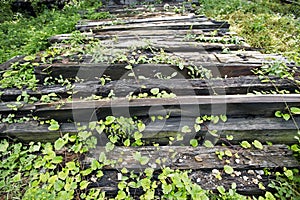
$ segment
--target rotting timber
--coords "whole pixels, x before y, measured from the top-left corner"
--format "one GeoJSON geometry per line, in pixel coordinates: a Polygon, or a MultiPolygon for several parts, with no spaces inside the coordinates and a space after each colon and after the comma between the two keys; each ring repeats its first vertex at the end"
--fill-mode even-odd
{"type": "MultiPolygon", "coordinates": [[[[300,107],[300,95],[293,92],[300,86],[292,81],[271,77],[268,82],[263,82],[253,74],[253,70],[272,63],[281,62],[296,69],[295,80],[299,80],[299,68],[280,55],[262,54],[229,31],[229,24],[224,21],[216,21],[193,13],[193,5],[176,2],[169,2],[168,6],[156,4],[147,7],[132,1],[120,1],[121,5],[117,5],[112,2],[98,11],[108,11],[116,17],[112,20],[90,21],[80,21],[76,27],[85,38],[81,45],[82,49],[91,40],[100,40],[99,52],[94,54],[61,55],[50,62],[38,60],[39,66],[35,67],[35,74],[40,83],[36,91],[28,90],[27,94],[39,98],[43,95],[55,93],[62,99],[58,102],[26,104],[19,105],[15,98],[22,94],[22,90],[16,89],[1,90],[0,115],[5,116],[12,114],[20,118],[34,115],[44,120],[54,119],[60,123],[60,130],[50,131],[46,125],[33,121],[21,123],[1,123],[0,128],[1,136],[25,142],[33,141],[53,141],[63,134],[74,134],[78,132],[75,123],[86,124],[92,119],[103,119],[108,115],[131,117],[136,117],[142,120],[146,126],[143,137],[147,144],[160,143],[161,147],[147,146],[136,148],[118,146],[109,155],[115,158],[121,156],[125,161],[106,167],[107,172],[101,180],[90,185],[92,187],[98,187],[112,195],[117,193],[118,171],[124,167],[138,171],[148,166],[158,170],[155,160],[162,157],[167,158],[165,165],[175,169],[192,170],[190,176],[192,180],[206,189],[216,190],[216,185],[223,185],[227,188],[234,180],[237,184],[237,190],[241,193],[251,195],[262,192],[254,182],[249,181],[261,176],[261,182],[267,187],[268,177],[262,174],[264,167],[273,170],[282,167],[292,168],[300,166],[286,145],[295,143],[300,119],[297,115],[292,122],[274,116],[276,111],[288,112],[288,107],[300,107]],[[223,162],[216,156],[215,151],[228,150],[242,152],[239,163],[233,162],[232,167],[241,174],[229,175],[222,172],[223,181],[215,179],[211,170],[222,166],[223,162]],[[211,123],[203,123],[200,130],[184,134],[184,141],[168,146],[170,137],[175,137],[186,126],[193,127],[195,118],[202,115],[227,115],[227,122],[211,123]],[[43,85],[44,80],[61,77],[65,79],[81,79],[70,88],[60,85],[43,85]],[[153,88],[175,94],[175,97],[159,98],[132,98],[140,93],[146,93],[150,95],[153,88]],[[264,149],[241,149],[239,142],[246,140],[250,143],[256,139],[264,144],[264,149]],[[195,138],[201,143],[210,139],[217,145],[212,148],[201,147],[194,148],[189,146],[189,140],[195,138]],[[152,158],[145,167],[131,157],[136,151],[152,158]],[[126,68],[129,62],[117,60],[114,55],[126,54],[131,60],[137,61],[142,55],[146,59],[132,64],[132,69],[126,68]],[[166,115],[170,117],[164,121],[151,122],[150,116],[166,115]],[[113,98],[95,100],[88,98],[92,95],[108,97],[114,92],[113,98]],[[234,136],[228,147],[221,146],[229,135],[234,136]],[[102,85],[98,77],[109,77],[110,82],[102,85]],[[171,9],[173,5],[181,6],[182,10],[176,13],[171,9]],[[209,130],[217,130],[218,137],[210,135],[209,130]],[[282,90],[288,91],[284,94],[274,93],[282,90]],[[272,142],[274,146],[268,146],[265,142],[272,142]],[[140,52],[134,56],[132,52],[140,52]]],[[[62,41],[72,40],[72,34],[64,34],[48,38],[56,48],[63,48],[68,45],[62,41]]],[[[88,165],[91,158],[106,150],[100,145],[85,161],[88,165]]],[[[1,66],[1,70],[7,69],[9,62],[1,66]]],[[[25,62],[21,56],[19,62],[25,62]]]]}

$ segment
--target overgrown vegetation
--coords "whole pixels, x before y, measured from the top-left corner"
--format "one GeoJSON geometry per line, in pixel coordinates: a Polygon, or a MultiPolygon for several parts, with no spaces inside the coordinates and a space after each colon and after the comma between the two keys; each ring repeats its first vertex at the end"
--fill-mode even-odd
{"type": "MultiPolygon", "coordinates": [[[[119,161],[108,159],[103,151],[98,158],[92,159],[89,165],[82,161],[90,150],[95,148],[97,140],[94,136],[100,134],[105,134],[109,140],[105,147],[107,154],[117,146],[141,146],[147,144],[142,140],[145,127],[143,122],[134,118],[107,116],[105,119],[85,125],[78,125],[78,135],[63,135],[53,143],[35,143],[25,144],[2,140],[0,146],[0,199],[104,199],[107,195],[99,189],[93,189],[91,185],[101,179],[104,167],[119,161]]],[[[91,1],[74,1],[67,2],[62,10],[54,9],[35,9],[36,17],[29,16],[23,13],[13,13],[9,5],[10,1],[1,1],[0,6],[6,11],[1,13],[0,35],[2,39],[0,43],[0,64],[17,55],[28,55],[19,63],[14,63],[11,68],[1,73],[0,88],[36,89],[37,80],[32,71],[40,64],[35,62],[36,57],[31,55],[46,49],[39,55],[42,63],[52,63],[57,57],[62,55],[61,59],[74,54],[79,58],[93,48],[93,41],[82,49],[81,44],[85,43],[85,38],[74,30],[74,26],[80,18],[99,19],[113,17],[108,13],[95,13],[94,9],[102,5],[91,1]],[[73,32],[71,40],[65,43],[65,48],[49,47],[48,38],[52,35],[73,32]]],[[[198,12],[214,18],[228,19],[237,33],[253,46],[263,48],[265,52],[273,52],[286,54],[296,62],[300,62],[300,37],[299,6],[293,5],[283,5],[278,1],[248,1],[232,0],[228,1],[206,0],[200,0],[201,8],[198,12]]],[[[188,171],[174,170],[164,166],[159,159],[156,164],[161,164],[161,173],[154,175],[154,169],[148,168],[139,173],[131,172],[124,168],[118,172],[121,176],[118,185],[117,199],[129,199],[136,197],[144,199],[209,199],[298,199],[300,180],[298,170],[284,169],[280,172],[276,172],[276,177],[268,187],[275,189],[274,193],[266,192],[264,196],[256,197],[246,197],[237,193],[235,183],[227,192],[223,186],[217,187],[218,194],[205,190],[190,180],[188,171]],[[135,194],[136,189],[143,192],[139,195],[135,194]]],[[[111,61],[126,64],[126,69],[132,70],[132,76],[138,79],[143,79],[135,75],[132,69],[134,64],[153,63],[173,64],[183,69],[183,61],[166,54],[163,49],[157,50],[156,55],[152,57],[142,54],[140,50],[136,49],[129,55],[120,55],[111,61]]],[[[271,66],[266,64],[257,74],[263,79],[268,81],[268,76],[276,76],[293,80],[295,71],[282,63],[275,63],[271,66]]],[[[7,105],[15,111],[22,107],[21,101],[25,103],[42,102],[49,103],[61,99],[55,94],[42,95],[40,99],[30,96],[24,91],[17,98],[18,105],[7,105]]],[[[181,133],[187,133],[193,131],[200,131],[202,123],[207,120],[215,123],[228,120],[224,114],[220,116],[203,116],[196,119],[194,127],[183,126],[181,133]]],[[[48,124],[51,131],[58,131],[60,127],[59,123],[53,119],[45,121],[40,121],[35,117],[18,119],[12,114],[2,118],[2,122],[11,123],[36,120],[41,124],[48,124]]],[[[209,78],[211,73],[190,66],[190,77],[209,78]]],[[[152,87],[150,96],[158,98],[165,97],[170,98],[176,95],[152,87]]],[[[286,119],[300,114],[299,108],[291,107],[289,113],[276,112],[276,116],[286,119]]],[[[241,148],[252,148],[263,149],[262,144],[256,139],[252,144],[244,140],[241,144],[241,148]]],[[[62,78],[54,80],[45,80],[44,85],[56,83],[72,88],[70,81],[62,78]]],[[[143,165],[149,163],[149,157],[136,153],[133,157],[143,165]]],[[[223,152],[216,152],[216,156],[221,160],[225,157],[237,156],[228,151],[223,152]]],[[[100,61],[109,61],[101,49],[100,55],[95,54],[93,59],[100,61]]],[[[290,147],[300,158],[300,141],[297,137],[299,142],[290,147]]],[[[232,174],[234,170],[228,162],[223,169],[224,174],[232,174]]],[[[148,97],[149,93],[140,93],[136,95],[129,94],[130,99],[148,97]]],[[[239,43],[238,38],[223,38],[222,43],[239,43]]],[[[193,138],[189,144],[194,147],[198,147],[201,142],[193,138]]],[[[171,143],[177,140],[182,140],[181,134],[169,138],[171,143]]],[[[151,116],[151,121],[162,120],[163,116],[151,116]]],[[[206,141],[202,144],[207,147],[213,147],[212,142],[206,141]]],[[[100,81],[104,84],[110,77],[101,77],[100,81]]],[[[171,78],[177,75],[175,73],[166,77],[156,74],[162,78],[171,78]]],[[[218,170],[214,177],[221,179],[221,174],[218,170]]],[[[211,129],[210,134],[217,137],[217,133],[211,129]]],[[[258,183],[259,189],[266,190],[264,186],[258,183]]],[[[231,141],[232,136],[228,136],[226,140],[231,141]]],[[[267,169],[265,174],[269,175],[267,169]]],[[[202,40],[201,35],[198,40],[202,40]]]]}
{"type": "MultiPolygon", "coordinates": [[[[0,196],[4,199],[20,198],[25,199],[106,199],[108,195],[94,184],[101,180],[112,178],[105,170],[106,166],[122,164],[122,154],[118,157],[112,157],[108,158],[117,146],[129,146],[134,147],[144,145],[143,133],[146,126],[142,121],[130,118],[107,116],[104,120],[93,121],[86,124],[77,124],[78,134],[74,135],[66,134],[62,136],[53,143],[32,142],[28,144],[14,143],[2,140],[0,144],[0,157],[2,161],[0,165],[0,196]],[[95,150],[98,135],[107,137],[108,141],[103,148],[95,150]]],[[[218,193],[203,189],[197,184],[192,182],[189,176],[190,171],[175,170],[165,166],[166,158],[162,157],[155,160],[155,165],[161,167],[161,173],[154,172],[153,168],[147,167],[151,157],[137,150],[133,155],[133,159],[145,167],[140,172],[128,169],[124,167],[118,171],[118,187],[115,199],[130,199],[134,198],[145,199],[200,199],[247,199],[258,199],[254,197],[248,197],[238,194],[236,190],[237,186],[234,182],[227,191],[222,185],[217,187],[218,193]]],[[[293,170],[284,168],[282,172],[276,172],[276,177],[268,186],[275,189],[277,193],[266,192],[264,196],[257,198],[271,200],[278,198],[283,199],[297,199],[299,193],[298,188],[300,181],[297,169],[293,170]]],[[[221,160],[226,161],[223,170],[213,170],[212,172],[216,179],[222,180],[222,176],[238,173],[231,165],[230,160],[239,158],[239,150],[252,148],[263,150],[263,145],[256,139],[251,144],[246,141],[241,142],[239,149],[228,149],[224,151],[215,151],[216,156],[221,160]]],[[[204,121],[211,120],[218,124],[219,119],[226,122],[226,116],[204,116],[195,118],[195,127],[185,126],[175,138],[170,137],[170,143],[182,140],[182,134],[198,128],[204,121]]],[[[53,119],[49,124],[49,130],[59,130],[59,124],[53,119]]],[[[256,183],[261,190],[265,190],[266,186],[256,179],[256,183]]],[[[195,148],[199,145],[193,138],[190,143],[195,148]]],[[[153,117],[152,120],[164,120],[162,116],[153,117]]],[[[209,143],[204,144],[208,149],[213,146],[209,143]]],[[[271,175],[267,168],[264,175],[271,175]]],[[[228,136],[226,140],[231,141],[233,136],[228,136]]],[[[158,144],[154,144],[159,151],[158,144]]],[[[200,162],[200,158],[194,157],[200,162]]]]}
{"type": "MultiPolygon", "coordinates": [[[[12,0],[1,1],[0,6],[2,10],[0,16],[0,35],[1,39],[0,44],[0,64],[17,55],[28,55],[36,53],[49,47],[48,38],[54,35],[66,33],[69,33],[75,30],[75,24],[82,18],[110,18],[110,13],[98,13],[98,16],[94,16],[96,12],[91,12],[100,6],[101,6],[101,2],[85,1],[70,1],[61,9],[56,8],[48,9],[47,8],[41,9],[38,7],[32,7],[37,14],[36,18],[25,13],[13,12],[11,9],[12,0]]],[[[33,6],[36,5],[37,0],[33,0],[33,6]]]]}
{"type": "Polygon", "coordinates": [[[295,60],[299,60],[300,46],[300,6],[297,4],[285,4],[278,0],[271,0],[273,1],[263,0],[244,1],[236,0],[225,1],[211,0],[200,0],[201,8],[197,11],[210,17],[228,20],[231,25],[232,31],[236,31],[238,35],[245,39],[252,47],[263,48],[262,50],[267,53],[283,53],[288,55],[295,60]]]}

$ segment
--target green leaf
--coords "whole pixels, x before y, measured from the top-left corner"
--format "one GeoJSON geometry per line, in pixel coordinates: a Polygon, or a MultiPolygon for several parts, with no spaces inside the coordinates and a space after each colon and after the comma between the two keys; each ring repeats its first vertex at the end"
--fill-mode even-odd
{"type": "Polygon", "coordinates": [[[68,138],[70,142],[75,142],[77,138],[77,135],[72,135],[68,138]]]}
{"type": "Polygon", "coordinates": [[[106,156],[104,152],[101,152],[99,156],[99,161],[103,163],[107,160],[106,156]]]}
{"type": "Polygon", "coordinates": [[[103,172],[104,171],[98,170],[97,173],[96,177],[100,178],[104,175],[103,172]]]}
{"type": "Polygon", "coordinates": [[[132,72],[127,75],[130,77],[134,77],[136,75],[132,72]]]}
{"type": "Polygon", "coordinates": [[[281,111],[276,111],[275,114],[276,117],[280,118],[282,115],[281,111]]]}
{"type": "Polygon", "coordinates": [[[64,180],[68,177],[69,171],[67,170],[63,171],[60,171],[58,174],[58,178],[62,180],[64,180]]]}
{"type": "Polygon", "coordinates": [[[157,95],[159,92],[159,88],[153,88],[149,91],[154,95],[157,95]]]}
{"type": "Polygon", "coordinates": [[[70,162],[66,163],[66,167],[70,170],[72,171],[76,169],[76,165],[74,161],[68,161],[70,162]]]}
{"type": "Polygon", "coordinates": [[[36,58],[35,55],[29,55],[25,57],[22,59],[25,61],[31,61],[35,59],[36,58]]]}
{"type": "Polygon", "coordinates": [[[106,118],[105,125],[109,125],[113,123],[114,122],[116,118],[113,116],[107,116],[106,118]]]}
{"type": "Polygon", "coordinates": [[[52,119],[51,118],[50,125],[48,128],[48,130],[52,131],[56,131],[59,130],[60,126],[57,121],[56,121],[52,119]]]}
{"type": "Polygon", "coordinates": [[[113,143],[109,142],[108,142],[105,147],[106,151],[108,152],[113,150],[115,146],[113,143]]]}
{"type": "Polygon", "coordinates": [[[232,152],[231,151],[227,149],[228,150],[224,150],[226,151],[224,152],[226,156],[231,157],[232,157],[232,152]]]}
{"type": "Polygon", "coordinates": [[[272,193],[267,191],[265,194],[266,199],[269,200],[276,200],[276,199],[273,195],[272,193]]]}
{"type": "Polygon", "coordinates": [[[58,176],[56,175],[51,176],[48,180],[48,184],[49,183],[53,185],[58,179],[58,176]]]}
{"type": "Polygon", "coordinates": [[[9,143],[5,140],[3,140],[0,145],[0,152],[6,152],[8,147],[9,147],[9,143]]]}
{"type": "Polygon", "coordinates": [[[177,134],[176,137],[177,142],[178,141],[182,141],[184,139],[183,134],[177,134]]]}
{"type": "Polygon", "coordinates": [[[214,147],[214,146],[211,141],[207,140],[205,140],[203,144],[205,147],[210,148],[214,147]]]}
{"type": "Polygon", "coordinates": [[[143,134],[138,132],[135,132],[134,135],[134,139],[137,140],[141,139],[143,136],[143,134]]]}
{"type": "Polygon", "coordinates": [[[17,182],[21,180],[21,173],[20,172],[18,173],[14,176],[13,175],[12,180],[13,182],[17,182]]]}
{"type": "Polygon", "coordinates": [[[186,133],[190,133],[191,131],[191,129],[187,126],[183,126],[181,130],[181,132],[186,133]]]}
{"type": "Polygon", "coordinates": [[[119,139],[119,136],[117,135],[113,135],[115,136],[110,135],[109,137],[110,143],[111,141],[114,145],[119,139]]]}
{"type": "Polygon", "coordinates": [[[283,119],[287,121],[290,119],[290,115],[286,113],[287,114],[282,114],[283,119]]]}
{"type": "Polygon", "coordinates": [[[202,117],[197,117],[195,121],[197,124],[202,124],[203,122],[204,121],[200,118],[202,117]]]}
{"type": "Polygon", "coordinates": [[[55,191],[59,192],[60,191],[63,189],[65,183],[63,181],[59,180],[58,180],[54,183],[54,187],[55,191]]]}
{"type": "Polygon", "coordinates": [[[125,66],[125,69],[131,70],[133,68],[132,65],[129,65],[125,66]]]}
{"type": "Polygon", "coordinates": [[[141,153],[139,152],[135,152],[133,156],[135,160],[139,160],[141,157],[141,153]]]}
{"type": "Polygon", "coordinates": [[[153,175],[154,169],[152,168],[146,168],[144,171],[144,172],[147,177],[151,177],[153,175]]]}
{"type": "Polygon", "coordinates": [[[61,148],[65,145],[65,141],[61,138],[60,138],[56,140],[54,146],[55,150],[58,150],[63,149],[61,148]]]}
{"type": "Polygon", "coordinates": [[[233,136],[231,135],[226,135],[226,139],[230,141],[233,140],[233,136]]]}
{"type": "Polygon", "coordinates": [[[220,115],[220,119],[224,122],[228,121],[227,120],[227,116],[225,115],[220,115]]]}
{"type": "Polygon", "coordinates": [[[191,146],[196,147],[198,146],[198,141],[195,139],[191,139],[190,142],[191,146]]]}
{"type": "Polygon", "coordinates": [[[55,156],[51,161],[51,163],[55,164],[59,164],[60,163],[63,161],[63,157],[61,156],[55,156]]]}
{"type": "Polygon", "coordinates": [[[201,130],[201,126],[198,124],[194,124],[194,128],[196,132],[199,132],[201,130]]]}
{"type": "Polygon", "coordinates": [[[151,185],[151,183],[150,179],[146,178],[145,178],[140,181],[141,185],[142,186],[144,191],[147,191],[145,190],[150,189],[151,185]]]}
{"type": "Polygon", "coordinates": [[[300,151],[300,146],[299,148],[298,144],[295,144],[291,146],[291,150],[295,152],[296,152],[300,151]]]}
{"type": "Polygon", "coordinates": [[[165,194],[169,194],[172,190],[172,185],[170,184],[163,184],[162,187],[164,195],[165,194]]]}
{"type": "Polygon", "coordinates": [[[84,180],[80,182],[80,190],[82,190],[86,189],[89,184],[89,182],[85,180],[84,180]]]}
{"type": "Polygon", "coordinates": [[[129,172],[128,171],[126,168],[122,168],[121,171],[121,173],[125,174],[129,172]]]}
{"type": "Polygon", "coordinates": [[[245,148],[251,148],[251,144],[248,144],[250,143],[246,141],[242,141],[241,144],[242,147],[245,148]]]}
{"type": "Polygon", "coordinates": [[[160,115],[158,116],[157,117],[158,120],[163,120],[164,118],[164,117],[160,115]]]}
{"type": "Polygon", "coordinates": [[[212,120],[213,124],[217,124],[219,121],[219,117],[217,116],[212,116],[212,120]]]}
{"type": "Polygon", "coordinates": [[[183,63],[179,63],[178,66],[180,70],[183,70],[184,66],[184,64],[183,63]]]}
{"type": "Polygon", "coordinates": [[[222,186],[218,186],[217,189],[220,194],[224,195],[226,192],[225,188],[222,186]]]}
{"type": "Polygon", "coordinates": [[[231,185],[232,190],[233,189],[236,189],[237,185],[234,181],[231,185]]]}
{"type": "Polygon", "coordinates": [[[105,125],[103,124],[100,126],[96,126],[96,131],[99,133],[97,134],[101,134],[105,128],[105,125]]]}
{"type": "Polygon", "coordinates": [[[124,142],[124,146],[126,146],[126,147],[130,146],[130,139],[126,139],[124,142]]]}
{"type": "Polygon", "coordinates": [[[233,169],[232,167],[228,165],[224,165],[224,169],[225,173],[230,174],[232,174],[234,170],[233,169]]]}
{"type": "Polygon", "coordinates": [[[262,184],[264,183],[259,182],[258,187],[259,185],[259,189],[264,190],[266,189],[264,185],[262,184]]]}
{"type": "Polygon", "coordinates": [[[217,138],[220,136],[216,133],[219,131],[215,130],[208,130],[208,134],[209,133],[213,136],[217,138]]]}
{"type": "Polygon", "coordinates": [[[150,159],[148,158],[150,157],[145,156],[141,156],[141,153],[140,152],[136,152],[133,156],[135,160],[139,161],[141,165],[144,165],[148,163],[150,159]]]}
{"type": "MultiPolygon", "coordinates": [[[[29,152],[32,152],[30,153],[35,152],[36,152],[40,150],[41,144],[39,141],[35,146],[34,143],[30,144],[29,152]]],[[[0,147],[1,149],[1,145],[0,147]]]]}
{"type": "Polygon", "coordinates": [[[148,79],[144,76],[138,76],[139,81],[140,80],[143,80],[148,79]]]}
{"type": "Polygon", "coordinates": [[[259,149],[263,149],[263,145],[257,140],[255,140],[251,143],[253,144],[255,148],[259,149]]]}
{"type": "Polygon", "coordinates": [[[286,170],[284,173],[287,178],[291,180],[293,180],[293,174],[292,170],[286,170]]]}
{"type": "Polygon", "coordinates": [[[291,107],[290,109],[291,113],[296,115],[300,114],[300,108],[295,107],[291,107]]]}
{"type": "Polygon", "coordinates": [[[89,138],[92,134],[92,133],[88,131],[79,131],[78,134],[79,139],[80,137],[80,141],[86,141],[88,137],[89,138]]]}
{"type": "Polygon", "coordinates": [[[100,168],[101,168],[101,166],[99,162],[95,159],[94,158],[91,164],[91,168],[92,170],[96,170],[100,168]]]}
{"type": "Polygon", "coordinates": [[[89,129],[94,130],[96,128],[97,122],[95,121],[91,122],[89,122],[89,129]]]}
{"type": "Polygon", "coordinates": [[[127,197],[126,193],[122,190],[119,190],[117,195],[116,199],[125,199],[127,197]]]}
{"type": "Polygon", "coordinates": [[[81,170],[81,174],[84,176],[86,176],[92,173],[93,170],[90,168],[87,169],[82,171],[81,170]]]}
{"type": "Polygon", "coordinates": [[[151,116],[151,120],[153,123],[156,119],[156,117],[155,116],[151,116]]]}
{"type": "Polygon", "coordinates": [[[49,172],[47,172],[43,174],[40,174],[40,178],[39,178],[42,183],[48,182],[47,181],[49,178],[50,177],[49,172]]]}
{"type": "Polygon", "coordinates": [[[140,121],[137,125],[138,127],[138,131],[141,132],[145,130],[145,124],[141,122],[140,121]]]}

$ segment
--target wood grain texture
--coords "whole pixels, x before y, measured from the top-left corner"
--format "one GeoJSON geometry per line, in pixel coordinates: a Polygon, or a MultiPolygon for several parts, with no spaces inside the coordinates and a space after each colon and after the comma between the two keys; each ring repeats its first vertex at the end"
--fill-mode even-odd
{"type": "MultiPolygon", "coordinates": [[[[239,157],[239,162],[236,162],[234,157],[228,158],[227,159],[231,160],[230,165],[235,169],[257,169],[283,167],[295,167],[300,166],[298,162],[292,155],[292,154],[285,145],[275,145],[271,146],[264,146],[262,151],[254,148],[248,149],[243,149],[238,146],[233,146],[233,148],[217,146],[212,148],[202,147],[170,146],[150,147],[116,147],[110,152],[106,153],[107,159],[122,161],[115,163],[114,167],[108,165],[105,169],[121,169],[125,167],[129,170],[138,170],[150,167],[154,169],[159,169],[162,167],[156,163],[157,158],[162,161],[162,165],[177,169],[207,170],[218,169],[222,170],[226,160],[220,160],[215,152],[228,150],[232,152],[233,154],[238,153],[239,157]],[[149,162],[142,166],[139,161],[134,158],[135,152],[140,152],[142,156],[145,156],[149,158],[149,162]]],[[[99,147],[91,152],[91,158],[98,158],[101,152],[106,152],[104,147],[99,147]]],[[[86,162],[90,162],[88,158],[86,162]]]]}
{"type": "MultiPolygon", "coordinates": [[[[213,190],[211,191],[217,192],[217,186],[223,186],[227,190],[231,188],[231,183],[236,183],[237,187],[237,191],[239,194],[250,195],[264,195],[265,191],[259,189],[258,185],[254,183],[257,180],[263,184],[267,189],[270,182],[270,179],[274,179],[274,177],[265,176],[263,170],[235,170],[236,175],[231,176],[221,171],[222,176],[222,180],[216,179],[214,175],[211,171],[195,170],[189,173],[189,177],[191,178],[192,182],[196,183],[201,186],[201,188],[208,190],[213,190]]],[[[106,192],[106,194],[113,196],[117,196],[118,189],[117,185],[119,181],[118,176],[119,172],[116,170],[108,170],[104,171],[104,175],[101,179],[91,183],[88,187],[94,188],[98,188],[106,192]]],[[[130,189],[131,194],[132,194],[138,198],[138,196],[143,194],[143,189],[130,189]]],[[[157,180],[158,173],[154,171],[154,176],[153,180],[157,180]]]]}
{"type": "MultiPolygon", "coordinates": [[[[174,93],[178,96],[195,95],[224,95],[245,94],[257,91],[257,92],[264,91],[281,90],[286,90],[292,93],[299,87],[296,84],[290,81],[276,78],[270,78],[270,82],[262,83],[258,77],[254,76],[242,76],[240,77],[235,77],[223,79],[210,79],[206,80],[192,79],[149,79],[137,81],[133,79],[126,79],[114,80],[102,86],[98,81],[86,81],[82,83],[74,83],[74,87],[72,90],[68,90],[66,86],[57,85],[45,86],[41,85],[34,91],[30,90],[26,90],[27,94],[40,98],[40,96],[52,93],[56,93],[59,97],[64,98],[69,96],[68,91],[76,93],[73,97],[87,97],[93,94],[106,97],[112,89],[117,97],[126,97],[131,91],[135,94],[142,92],[146,92],[150,94],[150,90],[153,88],[159,88],[161,92],[163,90],[174,93]]],[[[22,90],[11,88],[13,89],[0,89],[2,93],[0,97],[1,101],[12,101],[16,99],[18,95],[22,95],[22,90]]]]}
{"type": "MultiPolygon", "coordinates": [[[[175,137],[179,134],[183,136],[184,140],[176,144],[182,144],[189,145],[189,140],[195,138],[202,144],[204,140],[210,140],[215,143],[219,144],[223,143],[228,144],[239,144],[242,140],[253,141],[258,138],[262,143],[271,142],[274,144],[294,144],[296,141],[294,137],[297,136],[297,128],[293,121],[286,121],[279,118],[229,118],[225,123],[221,122],[214,124],[210,122],[206,122],[201,125],[201,130],[196,133],[194,129],[195,118],[177,118],[170,118],[166,120],[157,120],[154,122],[147,118],[142,119],[146,126],[145,130],[142,132],[144,141],[150,144],[153,142],[159,143],[162,145],[169,145],[169,137],[175,137]],[[187,126],[191,129],[191,133],[187,134],[182,133],[182,127],[187,126]],[[208,132],[216,129],[218,138],[213,137],[208,132]],[[233,140],[229,141],[225,138],[230,135],[233,135],[233,140]]],[[[37,141],[53,141],[65,134],[78,134],[77,126],[73,123],[60,123],[60,129],[56,131],[47,130],[49,125],[40,125],[37,123],[29,122],[31,123],[9,124],[4,124],[0,127],[1,135],[17,139],[24,142],[37,141]]],[[[102,144],[109,140],[107,138],[104,134],[103,137],[101,135],[102,144]]],[[[294,118],[297,125],[300,126],[300,118],[294,118]]],[[[88,123],[81,122],[82,126],[88,123]]]]}

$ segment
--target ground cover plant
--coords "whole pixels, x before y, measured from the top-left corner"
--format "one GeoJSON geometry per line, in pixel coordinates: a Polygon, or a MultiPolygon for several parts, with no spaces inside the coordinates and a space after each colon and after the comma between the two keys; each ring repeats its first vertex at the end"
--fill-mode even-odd
{"type": "Polygon", "coordinates": [[[272,53],[283,53],[290,56],[296,60],[299,60],[300,46],[299,48],[300,35],[299,4],[285,4],[280,1],[275,0],[271,1],[241,1],[237,0],[223,1],[222,2],[213,0],[200,0],[201,5],[202,5],[198,12],[211,17],[228,20],[232,27],[232,31],[236,31],[238,35],[245,39],[251,46],[261,48],[263,52],[272,53]]]}
{"type": "MultiPolygon", "coordinates": [[[[33,16],[25,12],[13,12],[11,7],[12,1],[1,1],[0,3],[1,9],[0,20],[0,35],[1,39],[0,46],[0,64],[15,56],[20,55],[28,55],[33,54],[45,49],[50,46],[48,40],[49,37],[58,34],[69,33],[75,30],[75,25],[80,18],[97,18],[92,11],[102,5],[101,2],[83,1],[68,1],[64,7],[60,9],[54,6],[50,9],[46,8],[42,9],[39,6],[33,7],[37,16],[33,16]]],[[[107,13],[101,13],[100,11],[98,18],[107,18],[111,16],[107,13]]],[[[40,1],[32,1],[33,6],[40,1]]]]}
{"type": "MultiPolygon", "coordinates": [[[[32,142],[28,144],[24,144],[11,140],[3,139],[0,143],[0,199],[103,199],[108,197],[103,191],[90,186],[103,177],[105,166],[112,165],[119,160],[108,159],[104,153],[92,160],[89,165],[82,162],[89,152],[95,148],[97,140],[95,136],[105,134],[109,140],[105,147],[106,151],[110,152],[117,146],[135,147],[146,145],[142,138],[145,125],[140,119],[108,116],[104,119],[83,125],[78,123],[78,135],[65,134],[52,143],[32,142]]],[[[33,73],[34,69],[38,64],[36,60],[40,51],[44,50],[44,62],[51,62],[55,55],[73,53],[79,49],[84,40],[74,29],[74,25],[82,18],[99,19],[113,17],[108,13],[95,14],[92,10],[102,5],[92,3],[92,1],[69,1],[62,10],[57,8],[36,10],[37,16],[33,17],[28,15],[11,11],[9,5],[10,1],[3,1],[1,5],[7,12],[2,12],[0,28],[0,36],[4,39],[0,41],[0,64],[17,55],[26,55],[23,62],[13,64],[11,68],[1,74],[1,88],[36,89],[37,81],[33,73]],[[49,44],[48,39],[51,35],[73,32],[73,40],[66,44],[66,49],[57,49],[49,44]]],[[[296,62],[300,62],[300,37],[299,6],[283,4],[279,1],[243,1],[231,0],[227,1],[207,0],[200,0],[201,7],[197,12],[215,18],[228,19],[234,30],[251,45],[260,48],[265,52],[280,53],[287,55],[296,62]]],[[[116,199],[131,199],[135,197],[142,199],[200,199],[233,199],[296,199],[300,196],[299,189],[300,182],[299,171],[295,169],[284,169],[273,174],[275,178],[269,186],[274,192],[267,192],[262,196],[247,197],[237,193],[236,184],[232,184],[229,189],[219,186],[215,192],[205,190],[190,180],[188,171],[175,170],[163,166],[163,161],[158,159],[157,163],[162,165],[160,174],[154,174],[153,169],[147,168],[139,173],[134,173],[125,168],[119,171],[120,177],[116,199]],[[136,193],[137,189],[142,193],[136,193]]],[[[269,76],[277,75],[281,78],[293,79],[294,75],[293,70],[279,63],[278,66],[266,67],[256,72],[264,81],[269,76]]],[[[33,116],[29,119],[17,119],[12,116],[2,116],[2,122],[9,123],[21,122],[33,119],[41,124],[47,124],[49,130],[56,131],[60,129],[59,123],[53,119],[44,121],[33,116]]],[[[197,132],[205,121],[226,122],[227,118],[224,114],[220,116],[203,116],[196,118],[194,127],[182,127],[182,133],[189,132],[194,128],[197,132]]],[[[25,91],[16,99],[26,103],[43,102],[54,102],[59,100],[56,94],[43,95],[40,99],[29,96],[25,91]]],[[[300,114],[299,108],[291,107],[289,113],[276,112],[276,116],[291,119],[296,115],[300,114]]],[[[263,149],[262,144],[256,139],[252,144],[246,141],[241,142],[240,148],[263,149]]],[[[136,153],[133,158],[145,166],[149,161],[149,157],[136,153]]],[[[72,88],[72,83],[62,78],[43,83],[48,84],[58,83],[72,88]]],[[[231,151],[215,152],[219,159],[236,156],[231,151]]],[[[295,144],[290,147],[300,158],[300,140],[296,137],[295,144]]],[[[235,172],[229,164],[224,165],[223,172],[230,175],[235,172]]],[[[161,96],[164,94],[157,87],[151,90],[152,96],[161,96]]],[[[170,138],[170,143],[181,140],[181,134],[170,138]]],[[[169,116],[151,116],[151,120],[162,120],[169,116]]],[[[198,141],[193,138],[189,144],[195,148],[199,145],[198,141]]],[[[23,105],[9,105],[12,110],[17,110],[23,105]]],[[[218,170],[215,174],[216,178],[221,178],[221,174],[218,170]]],[[[131,64],[126,56],[122,61],[131,64]]],[[[206,142],[204,146],[211,147],[212,143],[206,142]]],[[[104,85],[109,78],[101,80],[104,85]]],[[[264,186],[258,183],[259,187],[264,190],[264,186]]],[[[131,98],[144,98],[138,95],[131,98]]],[[[233,136],[227,137],[229,143],[233,136]]],[[[130,64],[127,69],[131,70],[130,64]]],[[[266,168],[265,173],[269,173],[266,168]]]]}

